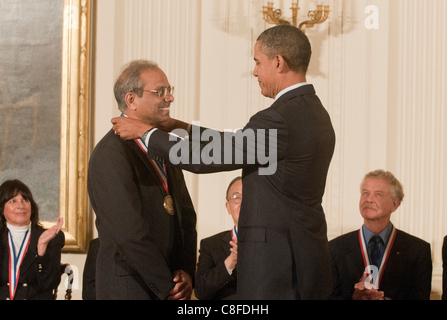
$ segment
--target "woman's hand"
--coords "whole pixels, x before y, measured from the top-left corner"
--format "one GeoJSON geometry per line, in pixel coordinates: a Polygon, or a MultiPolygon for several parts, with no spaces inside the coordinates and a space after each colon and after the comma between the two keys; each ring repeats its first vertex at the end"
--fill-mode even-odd
{"type": "Polygon", "coordinates": [[[48,243],[53,239],[54,239],[61,229],[62,226],[64,221],[63,218],[58,217],[56,225],[42,233],[42,234],[39,239],[37,248],[38,250],[38,255],[42,257],[45,254],[48,243]]]}

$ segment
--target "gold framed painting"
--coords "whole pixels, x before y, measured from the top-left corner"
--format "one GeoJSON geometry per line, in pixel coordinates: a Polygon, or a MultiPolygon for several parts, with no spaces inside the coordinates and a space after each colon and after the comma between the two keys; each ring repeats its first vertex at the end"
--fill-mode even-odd
{"type": "Polygon", "coordinates": [[[0,183],[12,179],[22,180],[31,190],[39,207],[40,221],[46,229],[54,225],[59,216],[64,218],[63,232],[67,241],[62,252],[79,253],[85,252],[92,233],[86,184],[88,156],[91,148],[90,135],[92,63],[92,33],[94,22],[94,0],[4,0],[0,4],[0,183]]]}

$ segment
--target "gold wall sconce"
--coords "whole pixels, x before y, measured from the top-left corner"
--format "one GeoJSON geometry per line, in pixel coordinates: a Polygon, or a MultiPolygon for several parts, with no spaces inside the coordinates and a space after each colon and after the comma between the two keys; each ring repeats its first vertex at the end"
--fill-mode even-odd
{"type": "Polygon", "coordinates": [[[292,25],[295,27],[297,27],[304,32],[309,28],[313,27],[317,24],[322,24],[328,19],[330,10],[329,9],[330,5],[325,5],[325,1],[318,0],[317,6],[317,10],[309,11],[308,16],[309,20],[303,21],[298,26],[298,13],[300,9],[299,6],[299,0],[292,0],[292,22],[289,21],[282,18],[282,10],[274,8],[274,2],[268,2],[267,6],[263,5],[263,13],[264,19],[267,23],[271,24],[280,25],[292,25]],[[304,25],[306,27],[303,29],[304,25]]]}

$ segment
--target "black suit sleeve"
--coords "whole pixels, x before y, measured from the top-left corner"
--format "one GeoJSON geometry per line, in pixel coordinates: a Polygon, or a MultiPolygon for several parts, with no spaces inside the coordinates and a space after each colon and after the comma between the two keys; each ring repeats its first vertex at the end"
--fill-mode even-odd
{"type": "Polygon", "coordinates": [[[156,158],[162,158],[168,163],[179,166],[183,169],[195,173],[210,173],[235,170],[250,166],[261,167],[275,171],[277,161],[283,158],[287,151],[289,133],[286,122],[279,112],[268,110],[253,116],[244,129],[233,132],[220,132],[212,129],[200,128],[193,126],[188,140],[177,139],[173,136],[159,130],[152,133],[149,142],[149,153],[156,158]]]}

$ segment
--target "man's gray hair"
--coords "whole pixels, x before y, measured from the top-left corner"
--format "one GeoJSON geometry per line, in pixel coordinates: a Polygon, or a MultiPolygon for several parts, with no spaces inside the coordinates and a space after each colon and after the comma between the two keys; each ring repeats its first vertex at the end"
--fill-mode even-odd
{"type": "Polygon", "coordinates": [[[118,104],[118,107],[121,112],[127,111],[127,105],[125,99],[127,93],[132,92],[136,94],[141,98],[143,94],[144,85],[145,85],[140,76],[143,71],[152,71],[158,69],[157,63],[151,61],[145,60],[135,60],[125,65],[121,74],[118,78],[115,84],[114,89],[115,98],[118,104]]]}
{"type": "Polygon", "coordinates": [[[383,170],[375,170],[365,175],[364,179],[362,181],[360,188],[362,188],[366,180],[371,178],[374,179],[380,179],[385,181],[390,185],[391,193],[391,197],[394,199],[398,199],[401,201],[403,201],[405,195],[404,193],[402,184],[399,181],[391,172],[383,170]]]}
{"type": "Polygon", "coordinates": [[[299,29],[290,25],[280,25],[266,30],[259,36],[257,40],[260,41],[260,49],[270,60],[275,58],[276,55],[280,55],[283,57],[291,71],[298,73],[306,73],[308,69],[312,53],[311,45],[306,35],[299,29]]]}

